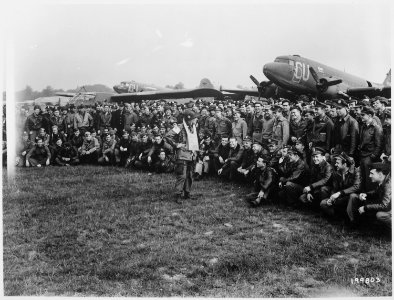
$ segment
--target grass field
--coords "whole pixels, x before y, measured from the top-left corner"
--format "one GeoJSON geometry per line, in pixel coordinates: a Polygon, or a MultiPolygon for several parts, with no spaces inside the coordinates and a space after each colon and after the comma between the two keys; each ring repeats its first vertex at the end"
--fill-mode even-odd
{"type": "Polygon", "coordinates": [[[193,187],[198,199],[176,204],[173,199],[173,175],[149,175],[145,172],[135,172],[113,167],[78,166],[69,168],[17,169],[16,184],[7,184],[5,170],[3,170],[4,284],[5,295],[121,296],[278,297],[345,296],[392,296],[392,256],[391,237],[375,229],[351,230],[337,222],[329,222],[316,212],[296,210],[270,205],[252,209],[244,201],[242,196],[251,190],[249,186],[225,183],[215,179],[195,182],[193,187]],[[380,282],[366,284],[352,283],[350,279],[378,277],[380,282]]]}

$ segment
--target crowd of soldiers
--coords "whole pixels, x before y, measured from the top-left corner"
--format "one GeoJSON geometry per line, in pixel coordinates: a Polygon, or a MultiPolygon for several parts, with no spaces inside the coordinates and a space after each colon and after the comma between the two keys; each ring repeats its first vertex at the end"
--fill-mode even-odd
{"type": "Polygon", "coordinates": [[[197,118],[197,125],[199,149],[193,158],[194,179],[199,180],[215,176],[228,181],[253,183],[254,191],[245,197],[253,207],[270,202],[279,203],[291,206],[309,206],[323,211],[328,217],[345,218],[353,227],[366,217],[372,217],[391,229],[391,112],[388,98],[376,97],[372,99],[354,100],[335,99],[322,102],[301,97],[294,103],[284,99],[274,100],[270,99],[238,101],[234,100],[210,101],[201,99],[182,105],[161,100],[122,104],[112,103],[97,104],[92,107],[68,105],[63,107],[46,107],[34,106],[34,110],[30,115],[24,106],[17,113],[17,134],[21,137],[17,144],[16,165],[25,167],[64,166],[84,164],[116,165],[124,168],[139,169],[160,173],[176,172],[176,145],[173,139],[185,125],[184,117],[191,114],[197,118]]]}

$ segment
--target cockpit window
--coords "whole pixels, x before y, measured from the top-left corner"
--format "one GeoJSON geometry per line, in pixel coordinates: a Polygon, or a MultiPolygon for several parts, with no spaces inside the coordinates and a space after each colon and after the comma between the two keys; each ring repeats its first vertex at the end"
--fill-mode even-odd
{"type": "Polygon", "coordinates": [[[284,58],[277,58],[273,61],[276,62],[288,64],[291,66],[294,66],[295,64],[296,63],[292,60],[291,60],[284,58]]]}

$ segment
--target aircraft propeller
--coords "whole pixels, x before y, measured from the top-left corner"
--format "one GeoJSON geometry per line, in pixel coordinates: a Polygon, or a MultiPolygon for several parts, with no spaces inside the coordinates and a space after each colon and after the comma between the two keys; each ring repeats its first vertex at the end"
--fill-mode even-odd
{"type": "Polygon", "coordinates": [[[259,101],[262,94],[268,86],[272,84],[272,81],[264,81],[260,82],[252,75],[250,75],[250,79],[256,84],[259,94],[258,99],[259,101]]]}
{"type": "Polygon", "coordinates": [[[325,78],[319,78],[318,74],[316,72],[313,68],[314,67],[309,67],[310,72],[312,75],[312,76],[316,83],[316,87],[318,92],[318,96],[320,96],[320,94],[326,92],[329,87],[332,86],[342,83],[342,79],[340,79],[329,81],[325,78]]]}

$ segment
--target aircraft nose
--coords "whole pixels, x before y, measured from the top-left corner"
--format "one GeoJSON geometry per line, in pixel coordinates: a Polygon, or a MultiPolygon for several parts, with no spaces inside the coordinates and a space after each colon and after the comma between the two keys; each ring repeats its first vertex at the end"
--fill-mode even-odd
{"type": "Polygon", "coordinates": [[[268,63],[263,66],[263,72],[266,77],[271,80],[276,80],[274,79],[280,78],[287,77],[288,74],[291,73],[291,69],[289,65],[282,63],[270,62],[272,63],[268,63]]]}

